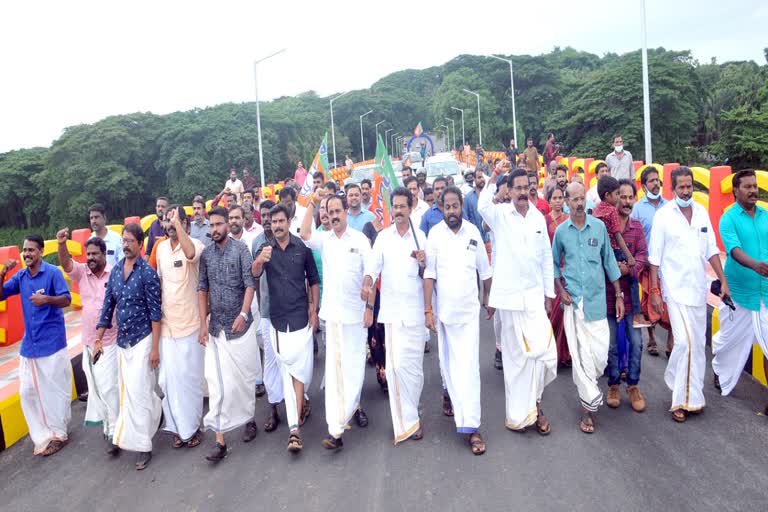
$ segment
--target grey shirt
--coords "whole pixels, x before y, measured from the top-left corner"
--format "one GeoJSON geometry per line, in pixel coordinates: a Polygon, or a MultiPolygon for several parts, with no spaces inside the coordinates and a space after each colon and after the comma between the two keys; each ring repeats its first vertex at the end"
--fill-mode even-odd
{"type": "Polygon", "coordinates": [[[606,156],[605,162],[609,168],[612,176],[618,180],[621,179],[632,179],[634,182],[634,173],[633,158],[630,152],[624,149],[621,159],[618,158],[615,152],[612,152],[606,156]]]}
{"type": "Polygon", "coordinates": [[[213,243],[210,233],[210,223],[208,219],[203,219],[203,222],[199,225],[196,220],[191,222],[191,231],[190,236],[198,240],[203,243],[207,247],[213,243]]]}
{"type": "Polygon", "coordinates": [[[249,310],[244,331],[236,333],[231,332],[233,323],[241,311],[245,294],[246,288],[251,288],[255,290],[255,279],[251,273],[251,265],[253,260],[249,248],[243,243],[228,237],[227,242],[223,249],[219,248],[218,244],[213,244],[205,248],[200,258],[198,290],[208,291],[210,316],[209,325],[209,335],[218,336],[223,330],[228,340],[239,338],[249,329],[253,321],[253,317],[249,310]]]}
{"type": "MultiPolygon", "coordinates": [[[[270,303],[267,277],[267,273],[263,272],[261,276],[257,280],[259,287],[259,309],[261,318],[270,318],[269,309],[270,303]]],[[[267,238],[265,233],[261,233],[253,240],[251,252],[254,261],[263,244],[267,242],[267,238]]]]}

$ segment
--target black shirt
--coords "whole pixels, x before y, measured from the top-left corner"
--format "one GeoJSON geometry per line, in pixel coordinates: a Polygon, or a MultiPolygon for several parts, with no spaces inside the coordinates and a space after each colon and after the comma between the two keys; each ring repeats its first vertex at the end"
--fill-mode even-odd
{"type": "Polygon", "coordinates": [[[306,327],[308,323],[308,308],[307,281],[310,287],[319,283],[319,276],[312,252],[298,237],[289,233],[290,239],[284,251],[275,239],[268,242],[272,249],[271,260],[263,266],[263,271],[267,273],[270,303],[270,319],[273,327],[278,331],[283,332],[300,330],[306,327]]]}

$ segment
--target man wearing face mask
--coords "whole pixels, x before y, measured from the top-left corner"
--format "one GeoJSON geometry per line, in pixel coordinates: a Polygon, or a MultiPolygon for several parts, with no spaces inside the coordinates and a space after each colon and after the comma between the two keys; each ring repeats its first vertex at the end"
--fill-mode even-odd
{"type": "Polygon", "coordinates": [[[674,420],[681,423],[687,420],[688,413],[700,413],[705,405],[703,390],[706,356],[705,352],[706,338],[707,291],[708,287],[706,263],[710,264],[722,284],[722,296],[731,294],[721,265],[720,254],[707,210],[693,200],[693,174],[690,168],[682,166],[672,170],[671,178],[676,199],[659,209],[654,219],[648,260],[651,265],[651,287],[649,291],[652,305],[658,313],[662,314],[662,292],[667,305],[672,330],[678,343],[674,345],[665,373],[665,382],[672,392],[672,405],[670,411],[674,420]],[[659,273],[663,274],[663,289],[659,289],[659,273]]]}
{"type": "Polygon", "coordinates": [[[613,143],[614,151],[608,154],[605,159],[605,163],[608,165],[611,175],[617,179],[630,179],[634,180],[635,172],[634,174],[633,158],[630,152],[625,150],[623,146],[623,136],[618,133],[613,136],[613,143]]]}
{"type": "Polygon", "coordinates": [[[457,433],[465,435],[473,455],[482,455],[486,450],[486,445],[479,431],[481,416],[479,356],[479,323],[480,307],[477,275],[483,283],[483,305],[490,320],[494,310],[488,304],[492,273],[479,231],[472,223],[462,221],[462,194],[457,187],[447,187],[442,195],[443,211],[446,219],[438,224],[430,231],[427,243],[424,282],[425,324],[431,330],[437,333],[441,374],[444,380],[444,414],[454,416],[457,433]],[[433,310],[433,293],[436,289],[437,311],[433,310]]]}
{"type": "MultiPolygon", "coordinates": [[[[646,246],[650,246],[650,238],[654,217],[657,211],[668,202],[661,194],[661,183],[658,170],[654,167],[649,165],[644,167],[641,173],[641,184],[645,195],[636,202],[631,213],[631,217],[640,221],[642,225],[646,241],[646,246]]],[[[655,325],[648,328],[649,341],[648,344],[648,353],[653,356],[658,356],[659,353],[655,337],[655,325]]],[[[669,332],[666,347],[667,357],[671,354],[674,338],[671,332],[669,332]]]]}
{"type": "Polygon", "coordinates": [[[107,262],[106,243],[99,237],[91,237],[85,244],[87,263],[83,264],[72,259],[66,245],[69,234],[69,228],[64,228],[57,233],[58,255],[61,266],[70,278],[79,285],[82,308],[82,330],[81,338],[83,345],[82,364],[89,390],[85,420],[86,425],[101,424],[107,447],[107,454],[116,455],[119,448],[112,443],[119,407],[118,364],[116,340],[117,332],[114,326],[106,331],[102,341],[102,353],[98,360],[99,365],[94,363],[94,346],[97,338],[96,328],[104,298],[105,290],[113,266],[107,262]]]}
{"type": "Polygon", "coordinates": [[[555,294],[550,242],[544,217],[529,201],[528,176],[524,170],[516,169],[509,175],[507,187],[512,191],[513,204],[493,202],[496,185],[491,183],[480,197],[479,210],[495,235],[497,256],[494,263],[501,262],[493,271],[495,277],[488,304],[503,318],[501,338],[506,402],[506,427],[519,432],[534,424],[541,435],[549,435],[551,427],[540,406],[544,388],[556,378],[557,356],[556,344],[552,342],[552,328],[548,319],[555,294]]]}
{"type": "MultiPolygon", "coordinates": [[[[725,273],[733,292],[733,300],[736,308],[733,312],[722,302],[719,310],[720,331],[712,337],[714,355],[712,365],[717,378],[716,383],[721,386],[722,395],[728,395],[736,385],[754,344],[759,344],[762,349],[764,356],[768,355],[768,256],[764,243],[768,238],[768,210],[757,205],[758,195],[757,177],[753,170],[742,170],[733,175],[733,192],[737,202],[723,214],[720,221],[720,233],[728,255],[725,266],[725,273]]],[[[768,360],[764,359],[764,365],[768,373],[768,360]]]]}

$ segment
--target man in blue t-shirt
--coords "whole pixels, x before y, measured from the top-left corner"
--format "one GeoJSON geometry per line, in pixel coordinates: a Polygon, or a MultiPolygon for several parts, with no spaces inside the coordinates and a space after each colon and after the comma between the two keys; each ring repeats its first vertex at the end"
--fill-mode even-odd
{"type": "Polygon", "coordinates": [[[25,331],[21,344],[19,370],[21,405],[34,446],[34,453],[47,456],[57,453],[68,441],[68,424],[71,418],[72,367],[67,352],[67,339],[62,309],[70,305],[71,296],[60,269],[42,260],[44,241],[40,235],[30,234],[25,237],[22,252],[26,268],[21,269],[4,282],[8,272],[13,270],[18,262],[9,259],[0,270],[0,300],[20,294],[25,331]]]}

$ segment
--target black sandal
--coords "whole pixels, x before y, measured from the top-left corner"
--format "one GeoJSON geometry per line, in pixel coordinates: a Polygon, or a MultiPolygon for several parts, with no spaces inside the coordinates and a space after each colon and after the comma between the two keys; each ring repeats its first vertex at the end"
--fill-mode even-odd
{"type": "Polygon", "coordinates": [[[187,441],[186,446],[189,448],[193,448],[200,445],[203,438],[203,434],[201,430],[198,429],[192,437],[187,441]]]}
{"type": "Polygon", "coordinates": [[[54,440],[49,443],[45,449],[41,454],[43,457],[47,457],[56,453],[62,449],[67,443],[67,441],[59,440],[54,440]]]}
{"type": "Polygon", "coordinates": [[[290,432],[289,437],[287,448],[288,452],[297,453],[303,449],[303,441],[301,437],[298,432],[290,432]]]}
{"type": "Polygon", "coordinates": [[[264,424],[264,428],[265,432],[272,432],[276,430],[281,421],[279,414],[276,408],[272,410],[272,411],[267,419],[264,424]]]}
{"type": "Polygon", "coordinates": [[[181,448],[185,445],[184,441],[177,435],[173,435],[173,437],[172,448],[177,449],[181,448]]]}
{"type": "Polygon", "coordinates": [[[548,436],[551,432],[551,424],[544,414],[540,408],[539,410],[535,426],[538,433],[543,436],[548,436]],[[546,428],[543,427],[541,421],[542,417],[546,422],[546,428]]]}

